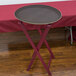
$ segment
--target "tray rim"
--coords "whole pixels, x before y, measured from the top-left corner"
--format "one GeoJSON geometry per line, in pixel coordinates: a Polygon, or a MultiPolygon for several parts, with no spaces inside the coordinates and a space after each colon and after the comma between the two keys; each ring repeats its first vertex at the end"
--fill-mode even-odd
{"type": "Polygon", "coordinates": [[[29,5],[21,7],[16,10],[14,14],[16,18],[17,19],[21,21],[29,24],[38,25],[45,25],[54,23],[58,21],[62,18],[62,14],[60,10],[51,6],[47,5],[39,4],[32,4],[34,5],[29,5]],[[25,7],[29,7],[30,6],[44,6],[53,8],[59,12],[60,14],[59,20],[58,18],[57,20],[47,23],[35,23],[23,20],[17,17],[16,14],[19,10],[25,7]]]}

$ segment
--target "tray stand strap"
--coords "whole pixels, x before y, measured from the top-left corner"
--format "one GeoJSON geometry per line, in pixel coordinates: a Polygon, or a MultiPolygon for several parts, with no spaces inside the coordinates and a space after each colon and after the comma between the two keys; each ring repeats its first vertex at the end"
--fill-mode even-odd
{"type": "Polygon", "coordinates": [[[26,28],[25,28],[23,23],[22,22],[18,23],[20,24],[23,31],[27,38],[34,50],[34,52],[32,58],[32,59],[27,70],[29,70],[30,69],[32,65],[34,60],[35,60],[36,56],[38,56],[38,57],[42,63],[44,67],[50,76],[52,75],[49,69],[51,60],[53,58],[55,58],[46,40],[45,41],[46,35],[47,35],[49,30],[50,30],[51,26],[50,28],[51,25],[47,25],[47,26],[43,33],[42,33],[40,29],[38,29],[39,32],[41,36],[40,40],[37,46],[37,48],[35,45],[29,35],[26,28]],[[43,43],[44,42],[48,49],[50,54],[51,54],[50,59],[47,67],[47,65],[46,65],[44,61],[39,52],[39,50],[41,47],[43,43]]]}

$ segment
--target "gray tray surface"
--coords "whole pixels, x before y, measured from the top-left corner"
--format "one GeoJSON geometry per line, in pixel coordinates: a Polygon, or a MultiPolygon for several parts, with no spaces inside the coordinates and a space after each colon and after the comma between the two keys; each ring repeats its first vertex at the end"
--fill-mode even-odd
{"type": "Polygon", "coordinates": [[[49,24],[53,23],[57,21],[61,18],[61,12],[55,8],[51,7],[52,6],[42,5],[28,5],[30,6],[25,6],[21,8],[20,8],[17,10],[16,10],[15,14],[16,18],[24,22],[32,24],[39,24],[40,25],[45,24],[49,24]]]}

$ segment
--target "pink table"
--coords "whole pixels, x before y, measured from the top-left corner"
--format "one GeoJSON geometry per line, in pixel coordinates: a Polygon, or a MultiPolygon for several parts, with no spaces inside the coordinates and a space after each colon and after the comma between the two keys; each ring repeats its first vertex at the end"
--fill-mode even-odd
{"type": "MultiPolygon", "coordinates": [[[[70,0],[72,1],[67,1],[55,2],[51,2],[37,3],[32,3],[35,4],[42,4],[52,6],[60,10],[62,14],[62,16],[63,16],[61,20],[56,23],[52,24],[52,28],[63,27],[67,26],[76,26],[76,1],[74,0],[70,0]]],[[[18,20],[15,18],[14,13],[18,8],[28,5],[32,4],[31,3],[29,4],[23,4],[9,5],[0,5],[0,11],[1,9],[0,14],[0,32],[11,32],[22,31],[18,24],[18,20]]],[[[71,34],[71,45],[73,43],[73,39],[76,40],[76,35],[73,31],[73,38],[72,35],[72,27],[71,28],[70,30],[71,34]]],[[[32,29],[30,30],[36,29],[36,26],[34,26],[30,28],[27,26],[28,30],[29,30],[32,29]]],[[[44,28],[46,27],[42,27],[40,28],[44,28]]]]}
{"type": "MultiPolygon", "coordinates": [[[[76,1],[62,1],[60,2],[51,2],[37,3],[33,3],[36,4],[42,4],[52,6],[60,10],[62,14],[62,16],[63,16],[61,20],[54,24],[53,24],[52,28],[60,27],[71,26],[76,26],[76,1]]],[[[0,5],[0,11],[1,9],[0,14],[0,32],[9,32],[22,31],[18,24],[18,20],[15,18],[14,13],[18,8],[28,5],[31,5],[29,4],[18,4],[14,5],[0,5]]],[[[33,29],[36,27],[34,26],[31,28],[29,28],[27,25],[28,29],[33,29]]]]}
{"type": "MultiPolygon", "coordinates": [[[[29,5],[31,6],[23,7],[19,9],[15,12],[15,16],[19,19],[17,20],[22,20],[18,22],[20,23],[19,24],[23,31],[26,37],[34,50],[33,57],[32,55],[32,59],[27,70],[29,71],[36,57],[36,54],[42,63],[44,67],[49,75],[50,76],[51,76],[51,73],[49,69],[52,57],[53,58],[55,58],[46,40],[46,37],[48,33],[51,28],[52,24],[51,26],[51,23],[54,23],[61,19],[61,15],[60,11],[52,7],[51,7],[44,5],[29,5]],[[36,47],[30,36],[28,33],[27,28],[24,23],[24,22],[28,23],[32,24],[31,27],[34,25],[38,27],[37,29],[40,34],[40,39],[37,46],[36,47]],[[47,67],[47,65],[46,65],[44,61],[39,52],[40,49],[43,43],[45,43],[46,46],[48,50],[51,55],[50,54],[50,59],[47,67]],[[41,30],[39,26],[45,26],[45,28],[43,32],[41,30]],[[29,20],[28,18],[29,16],[29,20]]],[[[28,24],[26,25],[30,26],[28,24]]]]}

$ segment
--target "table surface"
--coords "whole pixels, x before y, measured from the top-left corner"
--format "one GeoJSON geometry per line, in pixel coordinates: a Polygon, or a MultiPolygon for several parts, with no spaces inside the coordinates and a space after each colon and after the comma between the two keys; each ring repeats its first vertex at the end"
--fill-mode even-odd
{"type": "MultiPolygon", "coordinates": [[[[6,0],[1,0],[0,3],[0,32],[12,32],[21,31],[23,30],[19,27],[18,22],[18,20],[16,18],[14,14],[16,10],[24,6],[36,4],[39,4],[51,6],[55,8],[56,8],[61,11],[63,17],[61,18],[63,19],[61,19],[51,27],[55,28],[59,27],[72,26],[76,26],[76,0],[68,0],[64,1],[60,0],[61,1],[57,0],[54,0],[54,3],[53,0],[49,0],[51,1],[47,0],[48,1],[43,0],[41,0],[41,1],[42,2],[36,2],[37,3],[33,2],[32,3],[30,2],[29,1],[34,1],[32,0],[28,0],[28,1],[29,3],[23,2],[23,0],[18,0],[16,3],[16,0],[8,0],[10,1],[6,0]],[[44,2],[43,3],[42,1],[44,1],[46,1],[44,2]],[[21,3],[22,2],[24,3],[21,3]]],[[[28,27],[30,26],[32,25],[27,26],[28,30],[31,30],[29,29],[33,30],[35,30],[33,29],[37,27],[36,26],[32,26],[31,28],[28,27]]],[[[40,0],[34,0],[35,1],[40,1],[40,0]]],[[[44,26],[40,27],[43,28],[43,27],[44,26]]]]}
{"type": "Polygon", "coordinates": [[[67,1],[53,2],[49,2],[35,3],[31,3],[25,4],[27,3],[21,4],[7,5],[0,5],[0,11],[1,9],[0,14],[0,21],[14,20],[16,20],[15,16],[14,15],[14,14],[17,9],[27,5],[35,4],[39,4],[48,5],[56,8],[61,11],[63,17],[64,16],[69,16],[76,15],[76,7],[75,9],[76,5],[76,1],[72,0],[73,1],[67,1]]]}
{"type": "Polygon", "coordinates": [[[37,24],[41,25],[46,24],[51,24],[57,22],[59,19],[60,21],[61,15],[60,11],[52,7],[51,7],[44,5],[29,5],[31,6],[26,6],[19,9],[15,12],[15,15],[17,19],[27,23],[39,25],[37,24]]]}
{"type": "Polygon", "coordinates": [[[71,0],[0,0],[0,5],[6,5],[15,4],[19,4],[28,3],[32,3],[45,2],[53,2],[66,1],[73,1],[71,0]]]}

